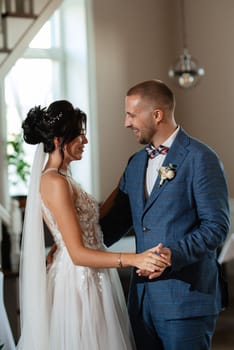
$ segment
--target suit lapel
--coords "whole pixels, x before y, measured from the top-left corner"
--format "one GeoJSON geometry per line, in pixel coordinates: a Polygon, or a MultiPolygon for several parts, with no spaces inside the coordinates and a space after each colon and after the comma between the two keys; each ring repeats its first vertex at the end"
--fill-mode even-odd
{"type": "Polygon", "coordinates": [[[135,183],[136,187],[136,191],[135,193],[136,197],[135,197],[139,207],[140,211],[143,212],[145,204],[145,180],[147,165],[148,160],[148,156],[145,150],[142,150],[138,163],[138,166],[134,169],[137,180],[135,183]],[[143,183],[143,187],[142,185],[143,183]]]}
{"type": "MultiPolygon", "coordinates": [[[[184,129],[180,129],[168,153],[167,154],[163,163],[163,166],[167,166],[171,163],[175,165],[176,165],[176,173],[178,173],[180,169],[182,163],[184,159],[188,152],[187,147],[189,143],[189,136],[182,130],[184,129]]],[[[159,187],[160,180],[160,176],[158,176],[152,191],[145,204],[144,211],[147,211],[150,206],[156,201],[159,196],[164,190],[168,184],[168,181],[166,181],[159,187]]]]}

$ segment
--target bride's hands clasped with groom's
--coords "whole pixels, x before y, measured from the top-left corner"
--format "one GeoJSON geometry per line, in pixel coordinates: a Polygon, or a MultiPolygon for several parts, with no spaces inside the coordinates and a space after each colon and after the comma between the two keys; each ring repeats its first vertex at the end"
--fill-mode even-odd
{"type": "Polygon", "coordinates": [[[163,243],[159,243],[157,246],[141,254],[143,254],[149,252],[151,252],[151,257],[154,257],[153,261],[154,269],[151,273],[148,268],[138,268],[135,272],[139,275],[137,276],[148,277],[149,279],[153,279],[159,277],[164,271],[167,267],[171,266],[171,251],[169,248],[163,247],[163,243]]]}

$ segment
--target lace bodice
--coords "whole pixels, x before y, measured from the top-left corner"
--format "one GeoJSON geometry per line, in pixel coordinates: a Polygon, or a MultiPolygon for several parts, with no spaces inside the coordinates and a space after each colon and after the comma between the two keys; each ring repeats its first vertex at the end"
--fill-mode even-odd
{"type": "MultiPolygon", "coordinates": [[[[99,222],[99,207],[97,201],[90,195],[83,190],[70,176],[66,176],[67,181],[71,187],[76,199],[75,201],[75,205],[77,212],[78,217],[82,231],[83,241],[86,247],[98,249],[102,249],[104,248],[102,232],[98,222],[99,222]]],[[[65,245],[60,231],[59,230],[56,222],[52,214],[48,208],[47,208],[42,199],[42,209],[43,215],[48,226],[53,236],[55,242],[58,247],[62,247],[65,245]]]]}

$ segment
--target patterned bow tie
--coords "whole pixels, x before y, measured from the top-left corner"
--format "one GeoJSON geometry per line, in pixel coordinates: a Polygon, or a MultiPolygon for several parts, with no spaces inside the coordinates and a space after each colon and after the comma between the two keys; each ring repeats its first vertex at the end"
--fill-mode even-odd
{"type": "Polygon", "coordinates": [[[147,152],[150,159],[152,159],[159,155],[160,154],[164,155],[165,154],[168,152],[169,149],[170,148],[162,145],[158,145],[160,146],[157,148],[153,148],[155,147],[151,144],[145,148],[146,152],[147,152]]]}

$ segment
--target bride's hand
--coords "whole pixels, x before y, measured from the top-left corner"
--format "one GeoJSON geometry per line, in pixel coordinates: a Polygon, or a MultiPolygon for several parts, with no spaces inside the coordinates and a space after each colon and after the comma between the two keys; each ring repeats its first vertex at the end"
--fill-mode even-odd
{"type": "Polygon", "coordinates": [[[164,264],[157,264],[157,268],[152,272],[151,272],[147,269],[141,269],[135,270],[139,277],[140,276],[149,277],[147,278],[151,279],[159,277],[168,266],[171,266],[171,251],[169,248],[163,247],[162,243],[160,243],[160,244],[149,250],[153,250],[156,255],[161,257],[163,260],[164,264]]]}
{"type": "Polygon", "coordinates": [[[137,271],[141,270],[144,271],[151,272],[149,273],[156,272],[161,272],[165,270],[165,268],[171,265],[171,256],[170,249],[166,248],[163,248],[162,244],[160,242],[160,244],[142,253],[137,254],[136,256],[136,260],[135,265],[138,269],[137,271]]]}

